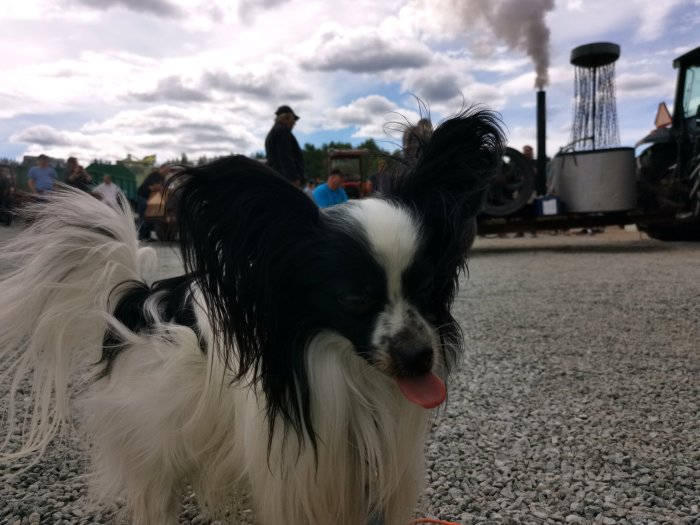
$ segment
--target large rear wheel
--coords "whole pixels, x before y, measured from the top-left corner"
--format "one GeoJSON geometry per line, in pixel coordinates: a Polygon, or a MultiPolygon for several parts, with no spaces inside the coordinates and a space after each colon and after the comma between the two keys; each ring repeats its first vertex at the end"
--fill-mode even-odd
{"type": "Polygon", "coordinates": [[[494,178],[488,192],[484,212],[489,215],[496,217],[505,217],[515,213],[527,205],[533,194],[535,187],[535,175],[532,164],[523,154],[512,148],[506,148],[503,157],[501,168],[494,178]]]}

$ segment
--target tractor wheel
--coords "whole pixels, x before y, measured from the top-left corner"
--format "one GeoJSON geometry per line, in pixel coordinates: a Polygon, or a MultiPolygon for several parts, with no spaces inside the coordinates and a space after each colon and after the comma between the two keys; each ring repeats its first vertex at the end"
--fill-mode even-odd
{"type": "Polygon", "coordinates": [[[535,174],[531,162],[521,152],[509,147],[504,152],[502,165],[494,178],[488,191],[484,210],[486,214],[496,217],[506,217],[519,211],[529,202],[535,189],[535,174]]]}

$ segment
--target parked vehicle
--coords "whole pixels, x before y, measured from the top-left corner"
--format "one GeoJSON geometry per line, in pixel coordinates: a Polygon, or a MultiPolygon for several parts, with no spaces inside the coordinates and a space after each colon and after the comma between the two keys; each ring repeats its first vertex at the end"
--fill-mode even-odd
{"type": "Polygon", "coordinates": [[[328,153],[328,172],[336,168],[341,170],[345,177],[343,184],[343,188],[349,198],[360,198],[368,196],[372,190],[369,180],[370,158],[370,151],[366,149],[330,149],[328,153]]]}
{"type": "MultiPolygon", "coordinates": [[[[678,73],[673,115],[669,125],[659,127],[641,140],[639,144],[651,144],[638,158],[638,176],[641,208],[647,213],[670,213],[671,217],[662,221],[638,221],[638,227],[654,238],[662,240],[682,240],[687,239],[700,240],[700,46],[674,60],[673,64],[678,73]]],[[[660,107],[658,117],[670,114],[663,103],[660,107]]]]}

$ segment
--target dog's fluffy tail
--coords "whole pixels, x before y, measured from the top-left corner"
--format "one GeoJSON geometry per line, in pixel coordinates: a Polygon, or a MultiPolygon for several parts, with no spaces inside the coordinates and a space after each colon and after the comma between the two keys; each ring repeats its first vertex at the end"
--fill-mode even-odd
{"type": "Polygon", "coordinates": [[[76,372],[80,364],[94,364],[100,360],[103,337],[110,318],[111,306],[119,299],[112,292],[119,283],[141,279],[155,264],[155,252],[151,249],[139,249],[131,210],[124,200],[119,207],[111,207],[83,192],[64,188],[28,209],[27,214],[32,224],[16,238],[0,248],[0,390],[10,394],[4,400],[4,415],[0,419],[0,426],[6,429],[0,457],[6,459],[42,452],[54,436],[70,423],[70,398],[73,390],[80,387],[82,374],[76,372]],[[9,440],[17,433],[24,435],[21,450],[9,450],[9,440]],[[18,414],[16,402],[29,396],[31,400],[26,413],[18,414]]]}

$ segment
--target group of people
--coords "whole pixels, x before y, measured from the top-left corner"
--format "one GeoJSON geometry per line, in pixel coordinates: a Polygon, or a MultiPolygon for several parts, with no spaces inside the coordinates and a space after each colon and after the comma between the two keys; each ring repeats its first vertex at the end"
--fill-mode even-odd
{"type": "MultiPolygon", "coordinates": [[[[71,157],[66,161],[64,183],[69,186],[82,190],[111,205],[116,205],[121,191],[109,175],[104,175],[101,183],[95,186],[89,173],[80,165],[75,157],[71,157]]],[[[37,159],[36,165],[31,168],[27,175],[27,183],[30,195],[39,198],[47,195],[54,190],[59,179],[56,169],[50,165],[48,156],[42,153],[37,159]]],[[[16,184],[15,177],[10,168],[3,168],[0,172],[0,225],[9,226],[13,224],[15,216],[15,208],[17,204],[16,184]]]]}
{"type": "MultiPolygon", "coordinates": [[[[70,157],[66,162],[64,180],[65,184],[86,192],[111,205],[117,204],[121,190],[113,181],[110,175],[105,174],[100,184],[93,186],[93,178],[78,161],[76,157],[70,157]]],[[[30,169],[27,176],[27,181],[30,193],[40,196],[53,191],[58,181],[56,169],[49,165],[49,157],[42,153],[37,159],[37,165],[30,169]]]]}
{"type": "MultiPolygon", "coordinates": [[[[269,166],[296,186],[303,189],[321,209],[348,201],[348,196],[343,186],[345,176],[341,170],[336,168],[331,171],[326,182],[317,185],[306,180],[303,153],[292,131],[300,117],[287,104],[277,108],[273,126],[265,139],[265,147],[269,166]]],[[[117,204],[121,190],[113,181],[110,175],[104,175],[101,183],[94,187],[92,177],[78,161],[75,157],[70,157],[66,163],[64,182],[68,185],[89,193],[111,205],[117,204]]],[[[136,200],[136,208],[139,224],[139,240],[150,240],[153,226],[147,219],[146,214],[148,202],[152,195],[162,190],[166,178],[162,168],[151,171],[137,191],[136,200]]],[[[39,197],[53,191],[58,181],[57,171],[49,164],[49,157],[42,153],[37,159],[37,165],[31,168],[28,174],[29,192],[39,197]]],[[[406,163],[410,165],[416,161],[420,155],[422,147],[433,130],[429,120],[421,119],[416,126],[409,127],[404,134],[403,144],[406,163]]],[[[0,219],[3,219],[2,208],[9,208],[10,186],[0,179],[0,219]]],[[[385,163],[380,162],[379,171],[370,178],[375,190],[382,188],[380,179],[385,163]]]]}
{"type": "MultiPolygon", "coordinates": [[[[50,163],[50,158],[44,154],[37,156],[36,164],[27,172],[27,184],[30,196],[34,198],[41,198],[47,196],[56,189],[59,184],[64,184],[85,192],[110,205],[117,206],[120,198],[125,198],[121,189],[113,180],[109,174],[104,174],[100,183],[95,185],[92,176],[78,161],[76,157],[70,157],[66,162],[63,177],[59,177],[57,170],[50,163]]],[[[138,236],[140,241],[150,241],[154,225],[147,216],[148,201],[155,194],[161,194],[169,167],[163,166],[152,171],[138,188],[135,200],[135,207],[138,218],[138,236]]],[[[14,174],[0,170],[0,224],[8,226],[14,222],[14,209],[16,205],[14,174]]]]}
{"type": "MultiPolygon", "coordinates": [[[[268,166],[287,179],[294,185],[304,190],[321,209],[340,204],[348,200],[348,196],[343,187],[344,175],[341,170],[336,168],[331,171],[326,182],[316,186],[314,182],[308,182],[305,176],[303,153],[292,131],[300,117],[287,104],[278,108],[275,114],[274,123],[265,140],[265,146],[268,166]]],[[[429,119],[421,118],[416,125],[407,127],[403,136],[403,149],[405,166],[410,169],[419,159],[423,148],[432,134],[432,125],[429,119]]],[[[382,189],[381,178],[386,164],[380,160],[378,172],[370,178],[374,191],[382,189]]]]}
{"type": "MultiPolygon", "coordinates": [[[[92,177],[78,161],[76,157],[70,157],[66,162],[63,183],[85,192],[112,206],[117,206],[120,196],[124,197],[121,189],[113,180],[109,174],[104,174],[100,184],[94,185],[92,177]]],[[[138,215],[138,236],[140,241],[150,241],[153,224],[146,216],[146,212],[149,199],[156,193],[161,193],[165,181],[164,168],[159,168],[150,173],[137,190],[136,201],[136,211],[138,215]]],[[[56,188],[59,179],[56,169],[50,165],[50,158],[42,153],[37,159],[36,165],[30,169],[27,175],[27,182],[30,194],[36,197],[46,196],[56,188]]],[[[0,224],[11,225],[14,219],[13,206],[14,184],[8,174],[0,173],[0,224]]]]}

